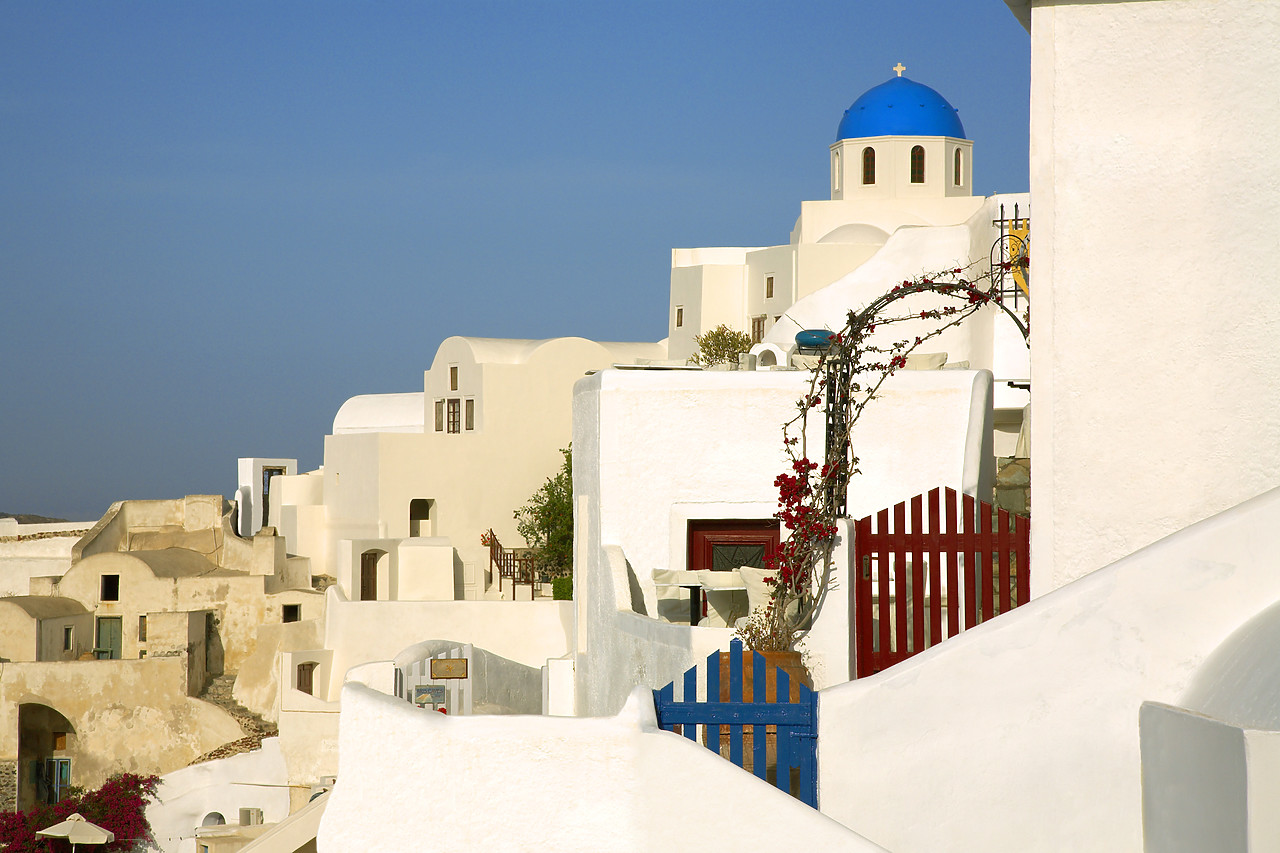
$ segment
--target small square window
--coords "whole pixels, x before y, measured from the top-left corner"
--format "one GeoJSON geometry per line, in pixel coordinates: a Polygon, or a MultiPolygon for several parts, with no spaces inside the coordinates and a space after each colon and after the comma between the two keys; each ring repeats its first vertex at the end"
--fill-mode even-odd
{"type": "Polygon", "coordinates": [[[435,401],[435,431],[439,432],[444,430],[445,410],[445,402],[442,398],[435,401]]]}
{"type": "Polygon", "coordinates": [[[63,731],[54,731],[52,734],[52,747],[53,751],[65,751],[67,748],[67,732],[63,731]]]}
{"type": "Polygon", "coordinates": [[[474,430],[475,412],[475,403],[474,399],[465,399],[465,429],[469,431],[474,430]]]}
{"type": "Polygon", "coordinates": [[[70,651],[73,649],[74,641],[74,630],[73,626],[64,626],[63,631],[63,651],[70,651]]]}
{"type": "Polygon", "coordinates": [[[774,294],[774,276],[770,275],[765,277],[765,298],[773,298],[774,294]]]}
{"type": "Polygon", "coordinates": [[[459,386],[458,381],[458,366],[450,366],[449,370],[450,380],[450,390],[457,391],[459,386]]]}
{"type": "Polygon", "coordinates": [[[678,327],[682,327],[683,323],[683,307],[678,305],[676,309],[675,320],[675,325],[678,329],[678,327]]]}
{"type": "Polygon", "coordinates": [[[146,642],[147,638],[147,619],[146,615],[140,615],[138,618],[138,642],[146,642]]]}
{"type": "Polygon", "coordinates": [[[300,621],[300,604],[285,604],[283,607],[283,623],[291,623],[300,621]]]}
{"type": "Polygon", "coordinates": [[[109,575],[105,574],[101,575],[100,600],[104,602],[112,602],[119,601],[120,576],[115,574],[109,575]]]}

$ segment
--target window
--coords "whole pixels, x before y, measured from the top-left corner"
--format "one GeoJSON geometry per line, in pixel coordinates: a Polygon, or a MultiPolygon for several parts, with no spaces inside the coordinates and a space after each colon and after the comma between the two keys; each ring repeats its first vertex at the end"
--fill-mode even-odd
{"type": "Polygon", "coordinates": [[[862,184],[869,185],[875,184],[875,150],[871,147],[867,147],[863,149],[862,158],[862,184]]]}
{"type": "Polygon", "coordinates": [[[67,732],[63,731],[52,731],[52,751],[65,751],[67,748],[67,732]]]}
{"type": "Polygon", "coordinates": [[[454,398],[447,400],[447,432],[452,434],[460,432],[461,418],[461,400],[454,398]]]}
{"type": "Polygon", "coordinates": [[[751,340],[754,345],[762,342],[765,330],[766,315],[760,315],[752,318],[751,323],[751,340]]]}
{"type": "Polygon", "coordinates": [[[317,666],[316,662],[305,662],[297,665],[297,684],[296,689],[309,695],[313,695],[314,683],[314,672],[317,666]]]}
{"type": "Polygon", "coordinates": [[[780,541],[780,529],[778,520],[689,520],[688,526],[687,570],[729,571],[744,565],[763,566],[765,558],[776,550],[780,541]]]}
{"type": "Polygon", "coordinates": [[[138,642],[146,642],[147,638],[147,619],[146,615],[140,615],[138,618],[138,642]]]}
{"type": "Polygon", "coordinates": [[[445,402],[442,398],[435,401],[435,431],[439,432],[444,430],[445,410],[445,402]]]}
{"type": "Polygon", "coordinates": [[[458,366],[450,366],[449,370],[450,384],[450,390],[458,390],[458,366]]]}
{"type": "Polygon", "coordinates": [[[64,626],[63,631],[63,651],[70,651],[73,649],[74,641],[74,630],[73,626],[64,626]]]}
{"type": "Polygon", "coordinates": [[[675,327],[682,327],[683,323],[683,306],[677,306],[675,316],[675,327]]]}
{"type": "Polygon", "coordinates": [[[47,758],[45,762],[44,780],[47,800],[50,804],[57,803],[66,797],[71,784],[70,772],[71,758],[47,758]]]}
{"type": "Polygon", "coordinates": [[[774,294],[774,275],[765,276],[765,298],[773,298],[774,294]]]}
{"type": "Polygon", "coordinates": [[[107,602],[112,602],[119,601],[119,586],[120,576],[115,574],[109,575],[105,574],[101,575],[100,592],[100,601],[107,602]]]}
{"type": "Polygon", "coordinates": [[[925,152],[922,146],[917,145],[911,149],[910,158],[910,183],[925,183],[925,152]]]}
{"type": "Polygon", "coordinates": [[[475,400],[470,398],[465,400],[465,429],[469,431],[474,430],[475,412],[475,400]]]}
{"type": "Polygon", "coordinates": [[[841,172],[840,151],[836,150],[833,154],[832,167],[832,189],[833,193],[839,191],[841,186],[841,172]]]}
{"type": "Polygon", "coordinates": [[[284,604],[282,609],[283,615],[281,620],[285,623],[291,623],[300,621],[300,604],[284,604]]]}
{"type": "Polygon", "coordinates": [[[954,186],[962,186],[962,154],[961,149],[957,147],[954,152],[954,186]]]}

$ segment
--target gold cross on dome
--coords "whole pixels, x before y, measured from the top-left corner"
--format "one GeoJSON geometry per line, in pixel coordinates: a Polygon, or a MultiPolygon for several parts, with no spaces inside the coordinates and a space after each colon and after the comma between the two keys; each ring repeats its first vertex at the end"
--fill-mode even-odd
{"type": "Polygon", "coordinates": [[[907,69],[900,62],[892,68],[897,74],[898,77],[901,77],[903,72],[907,69]]]}

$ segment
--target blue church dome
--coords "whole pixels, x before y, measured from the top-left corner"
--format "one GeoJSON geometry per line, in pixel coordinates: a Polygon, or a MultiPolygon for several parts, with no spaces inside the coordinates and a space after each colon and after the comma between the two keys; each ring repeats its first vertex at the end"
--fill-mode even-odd
{"type": "Polygon", "coordinates": [[[934,89],[904,77],[895,77],[863,93],[845,112],[838,129],[837,140],[878,136],[943,136],[966,139],[964,128],[954,107],[934,89]]]}

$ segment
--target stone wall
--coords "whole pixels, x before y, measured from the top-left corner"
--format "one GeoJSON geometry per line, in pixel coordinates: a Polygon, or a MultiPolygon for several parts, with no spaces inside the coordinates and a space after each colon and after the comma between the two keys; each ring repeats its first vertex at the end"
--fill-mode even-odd
{"type": "Polygon", "coordinates": [[[0,761],[0,812],[12,812],[16,810],[17,802],[18,762],[13,760],[0,761]]]}
{"type": "Polygon", "coordinates": [[[997,507],[1022,515],[1030,516],[1030,458],[1022,457],[999,457],[997,461],[997,471],[994,490],[994,502],[997,507]]]}

